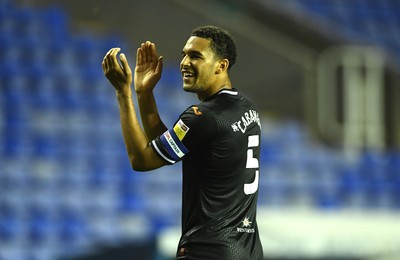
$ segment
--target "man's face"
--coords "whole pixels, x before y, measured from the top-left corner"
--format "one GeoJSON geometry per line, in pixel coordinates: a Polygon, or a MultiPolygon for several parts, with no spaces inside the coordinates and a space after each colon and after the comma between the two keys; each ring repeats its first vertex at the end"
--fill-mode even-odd
{"type": "Polygon", "coordinates": [[[183,89],[189,92],[200,93],[205,91],[212,85],[215,78],[215,72],[218,65],[218,61],[216,60],[213,52],[210,47],[211,41],[207,39],[199,37],[193,36],[188,39],[188,40],[182,51],[182,60],[180,65],[181,71],[183,78],[183,89]]]}

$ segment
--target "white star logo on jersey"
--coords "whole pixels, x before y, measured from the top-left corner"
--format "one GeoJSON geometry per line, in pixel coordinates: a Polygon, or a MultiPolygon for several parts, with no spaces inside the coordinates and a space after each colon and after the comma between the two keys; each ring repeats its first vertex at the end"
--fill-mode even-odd
{"type": "Polygon", "coordinates": [[[242,220],[243,227],[250,227],[250,223],[251,224],[253,223],[248,219],[250,218],[245,217],[243,221],[242,220]]]}

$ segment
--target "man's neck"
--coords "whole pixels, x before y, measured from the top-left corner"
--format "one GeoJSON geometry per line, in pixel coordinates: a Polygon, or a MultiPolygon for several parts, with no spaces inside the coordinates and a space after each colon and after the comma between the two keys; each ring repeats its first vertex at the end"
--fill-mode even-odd
{"type": "Polygon", "coordinates": [[[224,89],[232,89],[232,87],[229,83],[229,85],[223,85],[217,88],[214,88],[210,91],[199,93],[197,93],[198,99],[201,101],[207,100],[210,97],[214,95],[220,91],[224,89]]]}

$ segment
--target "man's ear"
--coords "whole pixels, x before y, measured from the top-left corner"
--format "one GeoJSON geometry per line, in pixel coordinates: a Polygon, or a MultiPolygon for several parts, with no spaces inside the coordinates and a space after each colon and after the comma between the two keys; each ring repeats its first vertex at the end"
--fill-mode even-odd
{"type": "Polygon", "coordinates": [[[218,68],[217,66],[216,74],[219,74],[223,72],[228,70],[229,64],[229,60],[227,59],[221,59],[223,60],[219,61],[218,68]]]}

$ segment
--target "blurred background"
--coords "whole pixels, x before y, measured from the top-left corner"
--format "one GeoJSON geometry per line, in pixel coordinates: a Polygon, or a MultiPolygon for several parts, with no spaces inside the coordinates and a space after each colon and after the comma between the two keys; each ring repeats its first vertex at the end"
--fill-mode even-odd
{"type": "Polygon", "coordinates": [[[134,67],[136,48],[147,39],[155,42],[165,61],[164,73],[155,93],[160,112],[167,126],[171,126],[184,109],[197,101],[194,96],[182,91],[179,67],[181,50],[194,26],[212,24],[227,28],[237,40],[238,61],[232,70],[233,85],[257,104],[262,115],[262,146],[258,222],[266,259],[400,259],[400,94],[399,69],[400,47],[400,2],[396,0],[190,0],[106,1],[96,0],[0,0],[0,260],[112,259],[173,260],[180,232],[181,192],[181,163],[149,173],[134,173],[130,168],[122,138],[115,93],[102,74],[101,63],[104,54],[112,47],[121,47],[134,67]]]}

